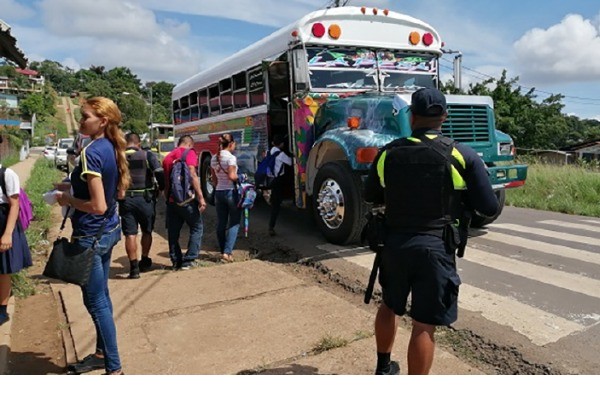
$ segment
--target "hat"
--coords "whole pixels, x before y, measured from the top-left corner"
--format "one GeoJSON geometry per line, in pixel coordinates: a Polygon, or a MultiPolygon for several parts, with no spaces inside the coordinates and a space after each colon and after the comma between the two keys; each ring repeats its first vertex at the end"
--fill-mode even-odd
{"type": "Polygon", "coordinates": [[[443,93],[437,89],[429,88],[421,88],[412,94],[411,105],[410,109],[413,115],[416,115],[426,117],[436,117],[441,116],[446,112],[447,106],[445,97],[443,93]]]}

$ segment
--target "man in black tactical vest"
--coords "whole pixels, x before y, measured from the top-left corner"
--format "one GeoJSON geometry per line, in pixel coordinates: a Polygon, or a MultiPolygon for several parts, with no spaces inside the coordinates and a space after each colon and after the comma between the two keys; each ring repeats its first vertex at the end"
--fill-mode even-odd
{"type": "Polygon", "coordinates": [[[495,215],[498,203],[491,186],[484,163],[472,149],[441,135],[442,125],[448,115],[445,96],[439,90],[426,88],[413,93],[410,107],[412,136],[394,141],[382,148],[372,164],[365,186],[365,200],[378,205],[385,204],[385,237],[379,276],[383,300],[375,320],[377,359],[376,374],[400,374],[399,362],[390,360],[397,328],[396,315],[402,316],[406,313],[407,297],[411,294],[410,315],[412,319],[412,331],[407,354],[408,374],[428,374],[433,361],[435,345],[434,336],[436,326],[446,326],[456,321],[458,292],[461,281],[456,270],[455,254],[461,242],[457,228],[463,209],[468,208],[485,215],[495,215]]]}
{"type": "Polygon", "coordinates": [[[152,261],[149,254],[152,243],[152,232],[154,227],[156,199],[159,192],[164,189],[164,175],[162,167],[154,153],[140,148],[140,136],[135,133],[130,133],[126,135],[127,144],[126,155],[128,161],[131,178],[131,185],[125,192],[124,198],[119,201],[119,212],[121,219],[122,230],[125,237],[125,245],[130,264],[129,279],[136,279],[140,277],[140,272],[145,272],[151,269],[152,261]],[[138,224],[142,232],[141,242],[142,254],[140,262],[137,257],[137,244],[136,239],[138,231],[138,224]]]}

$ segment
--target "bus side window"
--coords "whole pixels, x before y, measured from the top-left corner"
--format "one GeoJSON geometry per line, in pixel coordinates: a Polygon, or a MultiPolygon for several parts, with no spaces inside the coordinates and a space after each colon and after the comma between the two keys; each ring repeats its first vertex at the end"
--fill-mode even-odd
{"type": "Polygon", "coordinates": [[[219,86],[216,83],[208,88],[209,97],[210,113],[211,116],[215,116],[220,114],[219,86]]]}
{"type": "Polygon", "coordinates": [[[246,73],[247,72],[243,71],[233,76],[233,97],[234,109],[237,110],[244,109],[248,107],[248,97],[247,86],[246,73]]]}
{"type": "Polygon", "coordinates": [[[232,82],[231,78],[226,78],[221,80],[219,84],[220,91],[221,113],[225,113],[233,111],[232,87],[232,82]]]}
{"type": "Polygon", "coordinates": [[[208,117],[209,115],[208,97],[206,88],[203,88],[199,90],[199,96],[200,114],[200,118],[203,119],[208,117]]]}

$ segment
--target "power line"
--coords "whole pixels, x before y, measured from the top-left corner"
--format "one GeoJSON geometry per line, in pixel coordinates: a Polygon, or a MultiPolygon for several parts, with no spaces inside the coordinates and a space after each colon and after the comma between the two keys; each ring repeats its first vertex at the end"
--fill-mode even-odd
{"type": "MultiPolygon", "coordinates": [[[[576,99],[569,102],[576,104],[589,105],[598,105],[598,103],[593,103],[577,101],[578,100],[590,101],[595,102],[600,102],[600,98],[591,98],[575,96],[560,94],[563,98],[568,99],[576,99]]],[[[513,86],[518,86],[524,89],[552,96],[554,96],[558,94],[542,90],[541,90],[516,83],[512,83],[513,86]]],[[[490,78],[496,80],[498,79],[493,76],[462,65],[462,68],[482,76],[486,78],[490,78]]],[[[467,74],[467,75],[472,77],[481,81],[486,80],[473,75],[467,74]]],[[[453,62],[444,58],[440,59],[449,63],[453,62]]],[[[442,67],[449,68],[444,66],[442,67]]]]}

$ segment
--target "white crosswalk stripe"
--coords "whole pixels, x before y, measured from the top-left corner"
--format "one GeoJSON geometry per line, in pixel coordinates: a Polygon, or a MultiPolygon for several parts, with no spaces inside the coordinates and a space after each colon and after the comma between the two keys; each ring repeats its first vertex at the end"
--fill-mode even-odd
{"type": "Polygon", "coordinates": [[[588,219],[584,220],[581,220],[581,222],[588,223],[596,224],[600,225],[600,220],[593,220],[588,219]]]}
{"type": "Polygon", "coordinates": [[[497,232],[488,232],[480,238],[482,238],[501,243],[508,244],[528,249],[558,256],[565,257],[593,264],[600,265],[600,257],[597,253],[573,248],[565,246],[552,244],[524,238],[497,232]]]}
{"type": "Polygon", "coordinates": [[[580,243],[588,244],[600,247],[600,239],[560,232],[555,231],[536,228],[513,224],[499,224],[493,224],[493,229],[506,229],[510,230],[514,232],[529,233],[545,237],[553,238],[580,243]]]}
{"type": "Polygon", "coordinates": [[[585,224],[569,223],[569,222],[554,220],[545,220],[543,221],[538,221],[538,223],[552,225],[559,227],[569,228],[600,233],[600,226],[592,226],[585,224]]]}
{"type": "MultiPolygon", "coordinates": [[[[497,254],[485,251],[472,245],[466,251],[464,260],[470,263],[460,265],[462,261],[458,261],[459,268],[473,268],[473,264],[480,265],[516,277],[515,284],[511,288],[515,293],[526,288],[519,288],[518,278],[525,278],[532,281],[569,291],[577,295],[585,295],[592,299],[600,299],[600,280],[574,272],[568,272],[522,260],[522,253],[530,250],[552,256],[559,256],[577,266],[578,261],[600,266],[600,256],[594,252],[571,247],[568,242],[600,247],[600,238],[587,236],[591,232],[600,232],[599,220],[580,220],[576,223],[553,220],[537,221],[550,229],[507,223],[498,223],[489,225],[487,233],[471,240],[483,239],[495,243],[513,246],[523,250],[515,254],[497,254]],[[559,245],[523,237],[524,233],[565,242],[559,245]],[[570,228],[579,234],[561,232],[561,228],[570,228]]],[[[568,335],[586,330],[590,325],[590,319],[595,326],[600,322],[600,315],[591,313],[585,315],[569,312],[560,316],[548,311],[556,308],[550,307],[545,310],[518,300],[518,296],[496,293],[476,286],[477,282],[463,282],[460,289],[459,308],[481,314],[486,319],[511,328],[515,331],[524,335],[533,343],[540,346],[555,342],[568,335]],[[582,324],[586,318],[588,324],[582,324]]],[[[335,255],[362,267],[371,269],[375,255],[366,247],[356,247],[352,248],[325,244],[318,247],[331,255],[335,255]]]]}

